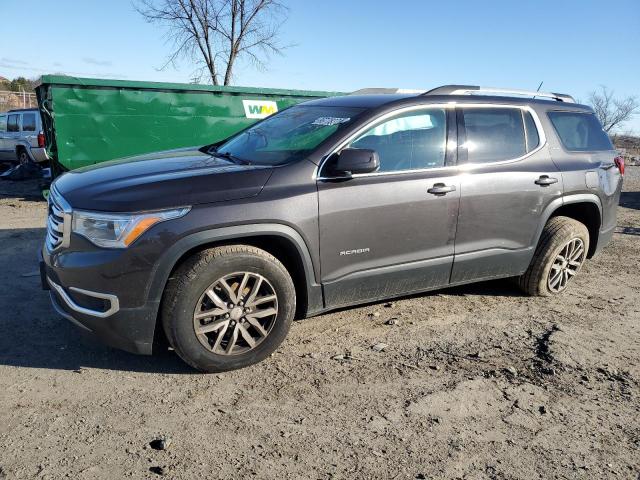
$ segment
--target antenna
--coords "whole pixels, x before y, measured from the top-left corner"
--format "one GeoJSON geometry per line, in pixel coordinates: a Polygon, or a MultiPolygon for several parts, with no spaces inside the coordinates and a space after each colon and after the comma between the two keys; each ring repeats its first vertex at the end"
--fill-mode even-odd
{"type": "MultiPolygon", "coordinates": [[[[536,91],[537,92],[539,92],[544,82],[545,81],[541,81],[536,91]]],[[[535,95],[531,98],[534,99],[536,98],[536,95],[535,95]]]]}

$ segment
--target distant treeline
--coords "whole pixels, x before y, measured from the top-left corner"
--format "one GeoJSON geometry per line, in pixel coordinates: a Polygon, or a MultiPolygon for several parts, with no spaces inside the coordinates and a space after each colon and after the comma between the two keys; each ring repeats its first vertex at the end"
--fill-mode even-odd
{"type": "Polygon", "coordinates": [[[0,90],[18,92],[22,92],[24,91],[29,93],[34,91],[35,86],[37,82],[37,79],[28,79],[24,77],[18,77],[12,80],[0,77],[0,90]]]}
{"type": "Polygon", "coordinates": [[[628,156],[640,156],[640,137],[635,136],[631,135],[622,135],[618,134],[616,135],[612,135],[612,140],[616,148],[623,149],[628,156]]]}

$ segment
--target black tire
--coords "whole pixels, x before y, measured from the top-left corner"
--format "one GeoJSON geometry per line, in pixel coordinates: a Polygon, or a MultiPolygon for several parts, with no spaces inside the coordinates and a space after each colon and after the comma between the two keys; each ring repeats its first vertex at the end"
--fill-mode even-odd
{"type": "Polygon", "coordinates": [[[165,291],[161,315],[163,328],[168,341],[182,359],[194,368],[204,372],[221,372],[245,367],[261,361],[275,351],[285,338],[290,328],[296,308],[296,298],[294,285],[288,272],[281,262],[269,253],[256,247],[245,245],[229,245],[208,249],[196,254],[184,262],[173,275],[165,291]],[[277,313],[272,321],[268,334],[254,347],[246,352],[230,355],[218,354],[205,348],[196,334],[194,324],[194,314],[207,290],[220,279],[236,272],[248,272],[262,277],[267,280],[277,297],[277,313]]]}
{"type": "Polygon", "coordinates": [[[550,219],[545,226],[529,268],[518,280],[519,285],[522,290],[532,296],[548,296],[561,293],[566,287],[559,291],[555,291],[550,288],[550,272],[558,256],[568,243],[576,239],[582,242],[583,254],[580,259],[580,263],[566,283],[570,283],[571,279],[578,273],[584,263],[589,247],[589,232],[585,225],[574,219],[562,216],[558,216],[550,219]]]}
{"type": "Polygon", "coordinates": [[[16,156],[18,164],[23,165],[27,164],[32,162],[25,148],[21,147],[19,147],[16,152],[16,156]]]}

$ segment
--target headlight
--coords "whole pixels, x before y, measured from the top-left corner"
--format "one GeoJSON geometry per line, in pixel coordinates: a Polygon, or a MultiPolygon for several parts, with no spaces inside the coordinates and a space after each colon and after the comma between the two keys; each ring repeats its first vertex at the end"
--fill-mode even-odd
{"type": "Polygon", "coordinates": [[[82,235],[98,246],[110,248],[126,248],[152,226],[160,222],[181,217],[189,213],[190,207],[152,212],[117,214],[83,211],[73,211],[72,232],[82,235]]]}

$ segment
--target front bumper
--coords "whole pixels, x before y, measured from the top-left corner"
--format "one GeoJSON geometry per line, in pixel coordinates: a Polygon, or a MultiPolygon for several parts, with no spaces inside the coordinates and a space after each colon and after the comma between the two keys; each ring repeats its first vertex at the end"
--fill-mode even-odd
{"type": "MultiPolygon", "coordinates": [[[[57,284],[47,277],[42,279],[43,283],[46,281],[51,288],[65,304],[68,308],[77,313],[84,314],[93,317],[106,318],[118,312],[119,310],[119,300],[117,296],[112,294],[106,294],[82,289],[75,287],[70,287],[68,290],[92,299],[96,299],[101,305],[97,308],[91,308],[77,303],[73,298],[62,286],[57,284]]],[[[46,268],[43,270],[46,272],[46,268]]]]}
{"type": "Polygon", "coordinates": [[[112,347],[139,354],[151,354],[153,349],[157,314],[160,301],[149,300],[146,296],[145,282],[133,284],[116,279],[105,279],[105,273],[114,271],[114,262],[119,263],[124,259],[110,254],[102,255],[103,252],[82,252],[66,251],[50,254],[45,245],[41,252],[41,280],[44,288],[50,291],[51,302],[55,311],[60,315],[112,347]]]}

